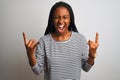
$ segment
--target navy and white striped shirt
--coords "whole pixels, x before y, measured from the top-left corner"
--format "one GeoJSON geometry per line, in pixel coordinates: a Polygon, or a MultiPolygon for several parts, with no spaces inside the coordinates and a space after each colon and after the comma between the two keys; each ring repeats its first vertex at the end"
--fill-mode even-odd
{"type": "Polygon", "coordinates": [[[42,72],[42,70],[44,70],[45,76],[45,80],[80,80],[81,73],[81,69],[83,69],[85,71],[89,71],[92,66],[87,63],[88,55],[88,47],[86,39],[82,34],[76,32],[72,32],[72,34],[69,40],[63,41],[56,41],[52,38],[51,34],[46,35],[40,38],[39,42],[41,43],[37,46],[37,47],[35,55],[37,60],[37,64],[33,67],[32,68],[33,72],[36,74],[38,74],[42,72]]]}

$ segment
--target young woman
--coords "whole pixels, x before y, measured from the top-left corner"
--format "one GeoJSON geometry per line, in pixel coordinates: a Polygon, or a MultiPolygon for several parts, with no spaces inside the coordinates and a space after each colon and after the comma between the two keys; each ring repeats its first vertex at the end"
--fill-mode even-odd
{"type": "Polygon", "coordinates": [[[28,40],[25,33],[23,31],[23,36],[27,53],[29,61],[30,66],[31,66],[34,73],[37,74],[41,73],[44,69],[45,73],[45,76],[44,74],[45,80],[80,80],[81,70],[82,69],[87,72],[88,71],[89,71],[92,66],[93,66],[95,57],[96,57],[96,52],[98,45],[98,33],[96,33],[96,35],[95,42],[89,40],[87,43],[85,36],[78,32],[78,31],[74,22],[74,15],[72,9],[70,5],[64,2],[57,2],[51,9],[48,22],[48,25],[45,32],[45,34],[43,37],[42,36],[38,42],[35,40],[34,39],[28,40]]]}

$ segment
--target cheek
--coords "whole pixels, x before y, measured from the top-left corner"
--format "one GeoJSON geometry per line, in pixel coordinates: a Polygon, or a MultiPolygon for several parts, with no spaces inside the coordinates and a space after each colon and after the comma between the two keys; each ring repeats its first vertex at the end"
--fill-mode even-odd
{"type": "Polygon", "coordinates": [[[68,27],[70,24],[70,20],[66,21],[67,25],[68,27]]]}
{"type": "Polygon", "coordinates": [[[54,19],[53,24],[56,28],[57,23],[56,19],[55,21],[54,19]]]}
{"type": "MultiPolygon", "coordinates": [[[[63,24],[64,23],[68,26],[69,26],[71,21],[67,19],[68,20],[63,20],[63,24]]],[[[56,27],[59,22],[59,20],[53,20],[53,23],[55,27],[56,27]]]]}

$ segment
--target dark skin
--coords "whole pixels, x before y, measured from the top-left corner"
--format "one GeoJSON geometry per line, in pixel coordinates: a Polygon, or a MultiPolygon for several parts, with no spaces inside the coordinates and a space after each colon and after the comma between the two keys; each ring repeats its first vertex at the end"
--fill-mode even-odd
{"type": "Polygon", "coordinates": [[[96,33],[95,41],[91,41],[91,40],[88,41],[89,49],[89,57],[87,62],[91,65],[95,64],[94,63],[94,59],[96,58],[96,52],[99,45],[98,38],[98,33],[96,33]]]}
{"type": "MultiPolygon", "coordinates": [[[[72,32],[68,30],[68,27],[70,23],[70,15],[68,10],[66,9],[68,8],[63,7],[60,7],[56,8],[56,9],[54,13],[54,18],[53,20],[56,31],[53,33],[51,33],[53,39],[57,41],[64,41],[69,39],[71,35],[72,32]]],[[[29,62],[30,65],[33,66],[36,64],[36,59],[34,54],[35,52],[36,46],[40,43],[34,39],[30,39],[29,41],[25,33],[23,32],[24,43],[26,48],[28,58],[29,62]]],[[[89,49],[89,57],[87,63],[88,61],[88,64],[92,65],[94,64],[94,60],[96,56],[97,49],[99,44],[98,37],[98,33],[96,33],[95,40],[95,41],[88,40],[90,41],[88,41],[89,49]]]]}
{"type": "Polygon", "coordinates": [[[24,43],[25,45],[28,58],[29,62],[30,65],[33,66],[36,64],[36,59],[34,54],[35,52],[36,46],[40,43],[34,39],[30,39],[29,41],[25,33],[23,32],[24,43]]]}

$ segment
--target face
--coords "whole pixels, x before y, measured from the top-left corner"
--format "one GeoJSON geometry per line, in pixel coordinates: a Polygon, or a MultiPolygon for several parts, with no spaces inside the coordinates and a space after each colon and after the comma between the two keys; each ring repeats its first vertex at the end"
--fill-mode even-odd
{"type": "Polygon", "coordinates": [[[68,10],[66,9],[68,8],[63,7],[59,7],[55,9],[53,19],[55,29],[58,34],[64,34],[68,32],[69,31],[68,28],[70,24],[70,14],[68,10]]]}

